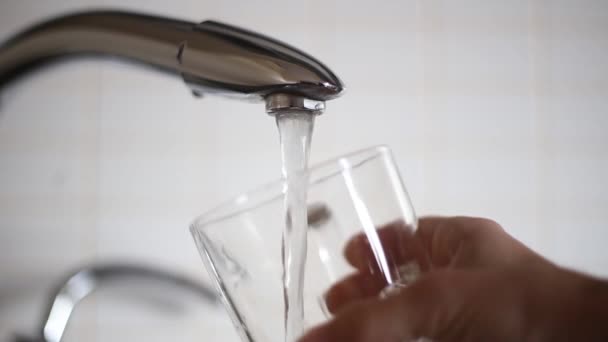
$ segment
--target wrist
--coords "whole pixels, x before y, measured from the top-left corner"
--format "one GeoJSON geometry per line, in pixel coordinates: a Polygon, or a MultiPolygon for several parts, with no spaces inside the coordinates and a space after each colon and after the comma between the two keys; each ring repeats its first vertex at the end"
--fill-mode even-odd
{"type": "Polygon", "coordinates": [[[531,322],[537,322],[536,333],[536,338],[532,338],[533,341],[603,341],[608,340],[608,295],[608,283],[595,278],[558,267],[553,265],[552,270],[547,270],[534,295],[538,298],[532,302],[539,307],[531,311],[536,313],[537,317],[531,322]]]}
{"type": "Polygon", "coordinates": [[[608,341],[608,283],[599,279],[569,271],[576,280],[575,294],[576,298],[570,312],[564,313],[565,317],[561,320],[566,324],[570,324],[576,333],[576,339],[590,341],[608,341]]]}

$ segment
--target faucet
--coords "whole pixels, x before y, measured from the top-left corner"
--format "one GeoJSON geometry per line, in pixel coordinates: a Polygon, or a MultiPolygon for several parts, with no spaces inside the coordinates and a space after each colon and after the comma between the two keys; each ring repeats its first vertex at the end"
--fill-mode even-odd
{"type": "MultiPolygon", "coordinates": [[[[341,96],[345,86],[328,67],[313,57],[287,44],[252,31],[213,21],[205,21],[200,24],[155,16],[115,11],[91,11],[62,16],[38,24],[14,36],[0,46],[0,91],[21,76],[39,67],[65,58],[99,56],[118,58],[148,66],[152,69],[181,77],[195,95],[212,94],[254,102],[265,103],[266,112],[272,116],[286,112],[297,111],[315,115],[324,112],[326,101],[341,96]]],[[[54,293],[39,334],[34,340],[23,337],[18,341],[60,341],[74,306],[104,280],[132,274],[150,278],[168,279],[183,287],[194,289],[209,301],[215,301],[215,296],[203,287],[153,270],[130,267],[113,266],[84,269],[72,274],[54,293]]],[[[323,220],[329,212],[317,210],[314,222],[323,220]]]]}
{"type": "Polygon", "coordinates": [[[99,288],[108,283],[115,281],[125,282],[129,280],[138,280],[169,285],[177,290],[196,295],[204,301],[214,305],[220,302],[214,291],[206,286],[181,275],[146,266],[123,264],[112,264],[108,265],[92,265],[80,268],[61,279],[53,290],[49,294],[49,302],[43,313],[43,318],[40,325],[34,335],[16,335],[14,342],[61,342],[69,321],[72,317],[74,311],[83,299],[99,288]]]}
{"type": "Polygon", "coordinates": [[[294,110],[317,114],[323,113],[325,101],[338,97],[343,92],[344,86],[340,80],[329,68],[313,57],[289,45],[257,33],[214,21],[205,21],[199,24],[167,18],[117,11],[90,11],[58,17],[34,26],[16,35],[0,46],[0,89],[29,70],[54,60],[79,56],[100,56],[117,57],[152,67],[157,70],[181,76],[195,95],[215,94],[266,103],[266,112],[272,115],[294,110]]]}

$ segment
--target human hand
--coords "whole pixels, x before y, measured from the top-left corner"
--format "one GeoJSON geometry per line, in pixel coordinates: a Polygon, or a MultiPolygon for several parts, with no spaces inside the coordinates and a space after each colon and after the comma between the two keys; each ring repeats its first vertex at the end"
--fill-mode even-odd
{"type": "Polygon", "coordinates": [[[606,317],[605,310],[589,304],[587,299],[589,291],[607,293],[603,283],[555,266],[508,235],[497,223],[485,219],[461,217],[449,218],[421,218],[416,234],[408,238],[395,239],[395,232],[403,228],[396,224],[381,228],[379,234],[383,247],[389,250],[407,245],[404,250],[423,251],[428,257],[428,265],[422,265],[425,272],[420,278],[393,296],[381,300],[378,295],[385,283],[366,267],[373,256],[364,235],[354,237],[345,248],[345,258],[359,271],[334,285],[327,293],[326,302],[328,309],[336,315],[333,320],[309,332],[300,342],[358,341],[365,342],[377,341],[398,342],[413,340],[423,336],[438,341],[561,341],[580,340],[584,335],[591,339],[604,340],[605,334],[591,323],[598,320],[590,316],[606,317]]]}

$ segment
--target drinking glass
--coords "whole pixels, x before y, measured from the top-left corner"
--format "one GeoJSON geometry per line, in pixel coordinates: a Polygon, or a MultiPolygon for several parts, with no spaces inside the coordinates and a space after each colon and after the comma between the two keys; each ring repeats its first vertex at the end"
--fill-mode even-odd
{"type": "MultiPolygon", "coordinates": [[[[309,167],[307,261],[305,267],[303,299],[305,327],[311,327],[330,318],[331,314],[326,305],[325,294],[337,281],[359,273],[367,273],[381,280],[383,284],[374,295],[385,296],[414,279],[426,262],[421,246],[404,242],[416,240],[413,236],[417,223],[414,210],[388,147],[378,146],[352,153],[309,167]],[[361,250],[362,256],[357,263],[345,256],[345,245],[360,241],[369,248],[361,250]]],[[[285,224],[284,196],[286,187],[282,179],[243,194],[197,218],[190,229],[207,269],[213,277],[236,327],[245,342],[285,342],[285,305],[283,295],[282,237],[285,224]]]]}

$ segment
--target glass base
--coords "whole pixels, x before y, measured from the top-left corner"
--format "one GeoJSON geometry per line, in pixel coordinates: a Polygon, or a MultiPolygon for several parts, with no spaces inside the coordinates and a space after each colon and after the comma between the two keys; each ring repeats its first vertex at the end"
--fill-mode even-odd
{"type": "MultiPolygon", "coordinates": [[[[403,265],[398,268],[398,280],[384,288],[379,295],[381,299],[385,299],[399,294],[401,290],[405,288],[410,284],[415,281],[419,278],[421,274],[421,270],[419,265],[416,261],[412,261],[403,265]]],[[[432,342],[432,340],[428,338],[424,337],[420,337],[413,340],[410,342],[432,342]]]]}
{"type": "Polygon", "coordinates": [[[412,261],[398,267],[397,273],[395,277],[397,280],[383,289],[379,294],[380,298],[387,298],[396,295],[404,288],[415,281],[420,277],[421,273],[421,269],[419,265],[416,261],[412,261]]]}

